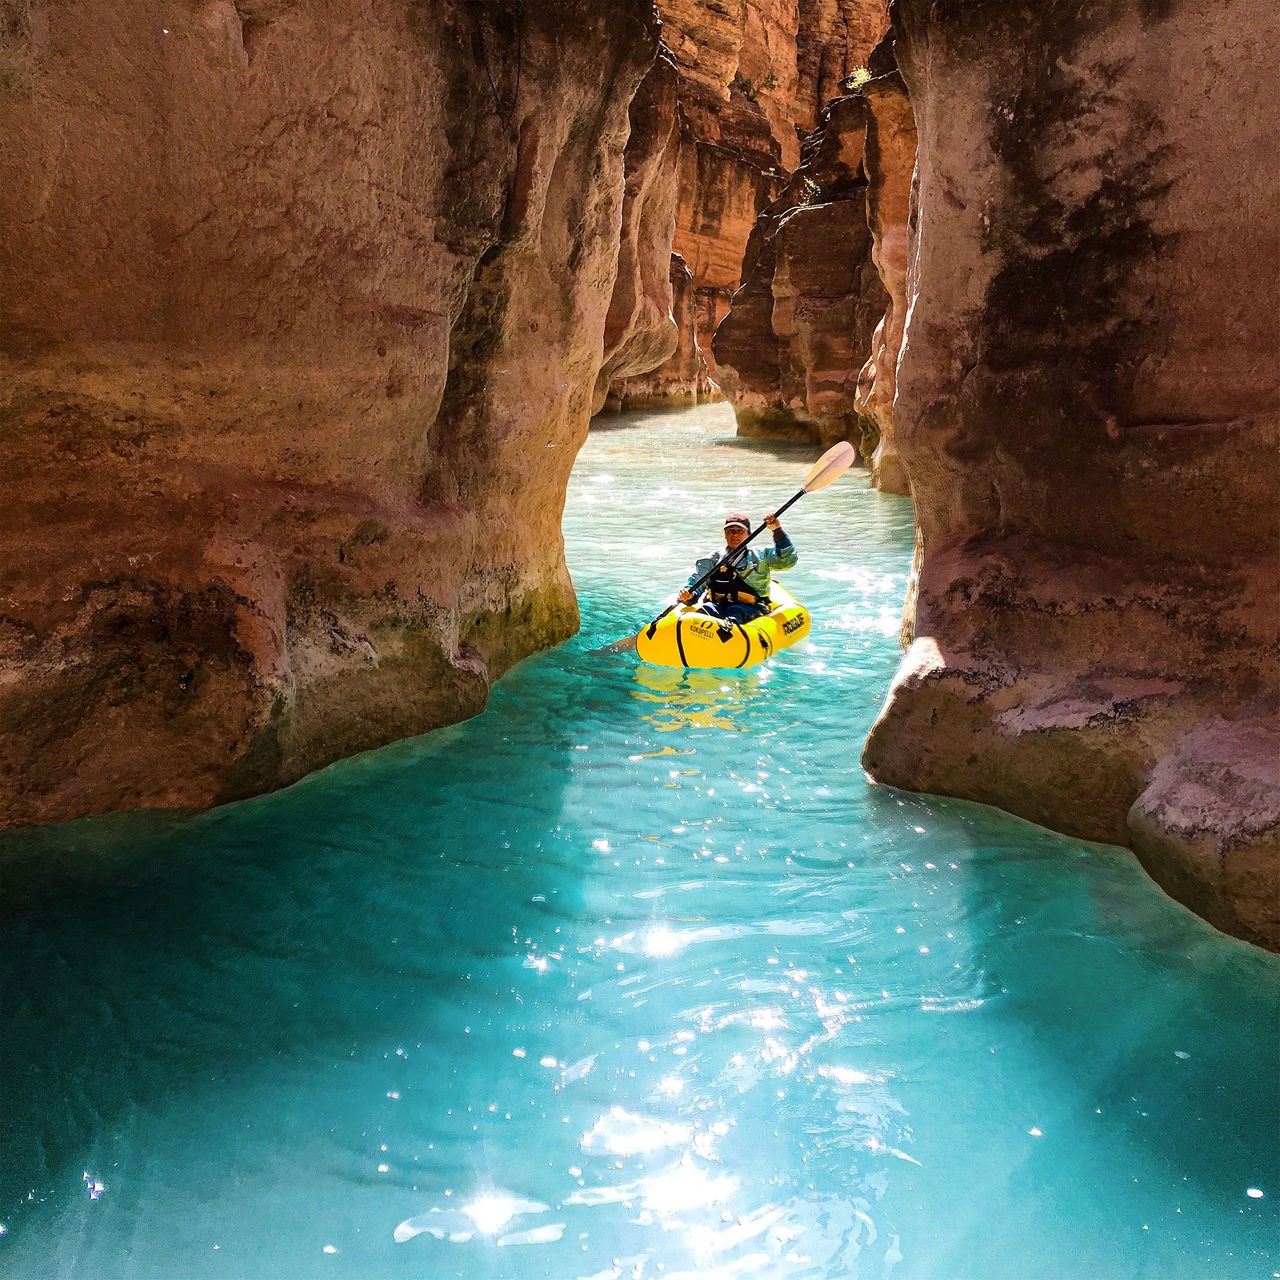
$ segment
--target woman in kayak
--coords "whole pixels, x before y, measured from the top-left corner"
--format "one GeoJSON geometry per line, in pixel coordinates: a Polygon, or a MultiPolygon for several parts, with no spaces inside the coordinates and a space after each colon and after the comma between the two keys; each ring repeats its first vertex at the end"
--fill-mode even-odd
{"type": "Polygon", "coordinates": [[[687,604],[695,599],[692,588],[702,578],[711,571],[723,554],[732,558],[719,568],[706,584],[707,597],[697,606],[702,613],[731,622],[744,623],[768,612],[771,573],[789,570],[797,564],[798,554],[788,535],[783,531],[775,515],[765,515],[765,524],[772,532],[775,546],[762,552],[743,546],[750,534],[750,519],[746,514],[730,513],[724,520],[725,552],[699,559],[686,587],[679,593],[679,601],[687,604]]]}

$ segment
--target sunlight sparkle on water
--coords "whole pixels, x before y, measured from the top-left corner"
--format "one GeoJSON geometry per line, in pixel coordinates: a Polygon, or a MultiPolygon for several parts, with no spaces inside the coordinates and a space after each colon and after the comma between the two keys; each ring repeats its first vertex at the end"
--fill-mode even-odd
{"type": "Polygon", "coordinates": [[[847,1086],[862,1085],[876,1083],[883,1083],[883,1080],[864,1072],[842,1067],[832,1067],[824,1066],[819,1069],[819,1076],[833,1080],[839,1084],[847,1086]]]}
{"type": "Polygon", "coordinates": [[[581,1147],[588,1151],[600,1151],[622,1156],[632,1156],[686,1144],[690,1140],[692,1132],[689,1126],[645,1117],[615,1105],[606,1115],[599,1118],[593,1126],[583,1137],[581,1147]]]}
{"type": "Polygon", "coordinates": [[[511,1197],[492,1195],[483,1195],[463,1207],[463,1212],[474,1222],[481,1233],[490,1235],[497,1234],[511,1219],[517,1211],[517,1202],[511,1197]]]}
{"type": "MultiPolygon", "coordinates": [[[[127,815],[0,837],[8,909],[0,949],[9,1104],[0,1118],[0,1272],[27,1280],[225,1280],[225,1276],[557,1280],[1253,1280],[1276,1274],[1280,1199],[1273,1186],[1280,962],[1212,932],[1158,892],[1128,851],[1072,841],[983,808],[870,785],[857,756],[901,660],[896,638],[914,542],[910,501],[872,492],[864,471],[805,498],[786,522],[802,557],[788,583],[813,613],[813,638],[753,670],[685,673],[603,650],[655,616],[714,542],[724,510],[765,511],[799,486],[819,449],[737,438],[731,409],[707,406],[590,433],[564,509],[565,558],[582,611],[582,633],[519,663],[491,687],[486,710],[465,723],[343,762],[273,795],[182,818],[127,815]]],[[[370,575],[387,549],[355,539],[370,575]]]]}
{"type": "Polygon", "coordinates": [[[722,1203],[732,1198],[739,1186],[739,1179],[727,1174],[710,1172],[686,1152],[674,1167],[644,1180],[643,1204],[649,1210],[663,1216],[722,1203]]]}
{"type": "Polygon", "coordinates": [[[675,955],[686,945],[687,940],[664,924],[655,926],[648,931],[644,944],[644,954],[653,957],[663,957],[675,955]]]}

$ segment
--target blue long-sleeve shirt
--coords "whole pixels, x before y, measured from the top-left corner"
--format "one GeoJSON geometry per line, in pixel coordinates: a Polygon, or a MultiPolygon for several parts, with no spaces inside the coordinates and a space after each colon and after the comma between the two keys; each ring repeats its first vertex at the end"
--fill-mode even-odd
{"type": "MultiPolygon", "coordinates": [[[[798,562],[798,553],[786,532],[779,530],[774,533],[774,547],[759,552],[749,547],[742,550],[734,566],[738,574],[763,596],[768,596],[772,572],[779,572],[791,569],[798,562]]],[[[701,578],[712,571],[718,560],[730,550],[726,546],[722,551],[699,559],[687,585],[691,590],[701,578]]]]}

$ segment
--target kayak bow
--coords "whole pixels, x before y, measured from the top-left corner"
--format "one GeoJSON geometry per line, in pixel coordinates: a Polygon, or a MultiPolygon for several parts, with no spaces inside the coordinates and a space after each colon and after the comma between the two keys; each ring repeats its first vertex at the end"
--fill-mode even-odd
{"type": "Polygon", "coordinates": [[[692,605],[680,605],[638,634],[635,641],[638,657],[652,664],[671,667],[724,669],[751,667],[804,638],[809,632],[810,616],[807,610],[776,582],[770,585],[771,610],[748,623],[727,623],[701,612],[692,605]]]}

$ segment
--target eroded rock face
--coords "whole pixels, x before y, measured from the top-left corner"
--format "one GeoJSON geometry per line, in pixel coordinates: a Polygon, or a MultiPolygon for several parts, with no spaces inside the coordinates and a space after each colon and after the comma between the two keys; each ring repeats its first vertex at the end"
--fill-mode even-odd
{"type": "Polygon", "coordinates": [[[742,277],[743,251],[759,210],[773,200],[785,182],[781,144],[758,104],[731,83],[718,90],[708,86],[700,79],[689,77],[681,88],[681,148],[677,186],[679,194],[673,248],[686,263],[693,277],[695,329],[691,337],[712,377],[716,376],[710,338],[727,311],[742,277]]]}
{"type": "Polygon", "coordinates": [[[587,426],[617,260],[628,105],[655,54],[658,30],[647,2],[572,0],[378,3],[89,0],[73,7],[36,2],[0,38],[0,484],[0,823],[44,822],[131,805],[199,805],[278,786],[335,758],[478,712],[491,679],[524,654],[571,633],[577,621],[558,525],[568,471],[587,426]]]}
{"type": "Polygon", "coordinates": [[[797,44],[798,86],[796,107],[808,114],[794,120],[806,132],[817,127],[823,110],[828,102],[846,92],[843,82],[856,71],[861,71],[872,63],[874,50],[885,34],[888,21],[888,6],[885,0],[799,0],[797,8],[797,44]]]}
{"type": "Polygon", "coordinates": [[[711,380],[709,366],[698,343],[699,325],[699,300],[692,274],[681,255],[671,254],[668,276],[671,294],[671,316],[676,335],[676,350],[666,361],[642,373],[610,382],[606,407],[614,412],[636,407],[677,406],[711,402],[720,398],[719,386],[711,380]]]}
{"type": "Polygon", "coordinates": [[[1280,758],[1280,727],[1274,717],[1214,720],[1197,727],[1181,741],[1171,755],[1158,759],[1146,788],[1129,811],[1127,821],[1134,849],[1148,870],[1174,897],[1194,905],[1197,911],[1217,927],[1276,950],[1276,863],[1280,855],[1280,787],[1277,780],[1277,762],[1280,758]]]}
{"type": "Polygon", "coordinates": [[[870,70],[875,74],[861,89],[869,107],[865,159],[867,178],[867,218],[873,241],[872,258],[888,297],[887,307],[872,336],[869,354],[858,378],[855,409],[864,427],[864,451],[873,486],[881,491],[909,495],[910,482],[898,451],[893,425],[893,404],[896,392],[896,369],[906,325],[911,192],[916,150],[916,131],[910,98],[892,55],[892,40],[885,40],[873,55],[870,70]]]}
{"type": "Polygon", "coordinates": [[[713,341],[720,383],[735,410],[740,434],[807,438],[828,444],[840,438],[861,442],[856,398],[858,374],[888,300],[872,262],[872,241],[868,223],[863,154],[869,111],[861,94],[838,99],[826,109],[819,129],[807,140],[803,160],[782,196],[762,213],[752,234],[744,265],[744,281],[713,341]]]}
{"type": "Polygon", "coordinates": [[[661,0],[659,7],[664,25],[663,37],[685,75],[690,89],[700,85],[721,102],[739,94],[767,123],[768,133],[776,140],[782,165],[789,171],[798,166],[800,149],[796,126],[807,132],[815,127],[828,100],[841,94],[841,82],[855,70],[866,66],[871,53],[887,27],[887,0],[661,0]]]}
{"type": "Polygon", "coordinates": [[[899,365],[894,425],[918,509],[919,549],[911,649],[863,755],[868,772],[885,783],[984,800],[1073,835],[1132,844],[1157,882],[1222,928],[1273,947],[1280,945],[1280,856],[1276,836],[1279,753],[1261,728],[1277,714],[1277,367],[1274,283],[1280,270],[1276,99],[1269,89],[1280,24],[1275,8],[1229,0],[1206,17],[1195,3],[1054,5],[1032,10],[903,0],[895,8],[899,58],[919,127],[919,226],[907,283],[911,316],[899,365]]]}
{"type": "Polygon", "coordinates": [[[598,411],[604,404],[611,385],[662,366],[675,352],[683,337],[673,306],[676,285],[670,248],[674,231],[679,150],[677,123],[678,73],[665,50],[652,66],[630,107],[630,131],[624,159],[625,185],[618,270],[605,326],[604,360],[597,378],[593,410],[598,411]]]}
{"type": "Polygon", "coordinates": [[[692,328],[683,328],[672,364],[613,387],[612,403],[647,403],[650,388],[660,402],[693,401],[717,395],[711,338],[743,280],[743,253],[759,212],[777,197],[799,160],[799,134],[816,126],[823,105],[850,72],[863,65],[888,22],[883,0],[723,0],[663,0],[663,37],[679,69],[680,134],[674,250],[692,274],[692,328]]]}

